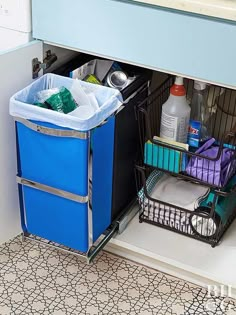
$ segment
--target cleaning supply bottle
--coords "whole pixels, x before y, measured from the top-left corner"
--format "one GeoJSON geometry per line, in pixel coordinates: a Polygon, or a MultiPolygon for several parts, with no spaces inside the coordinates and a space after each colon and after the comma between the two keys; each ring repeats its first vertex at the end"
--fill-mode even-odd
{"type": "Polygon", "coordinates": [[[183,78],[177,76],[173,85],[170,90],[170,95],[167,101],[163,104],[162,109],[161,121],[160,136],[162,138],[179,142],[185,143],[187,142],[188,130],[190,115],[190,107],[186,99],[186,92],[185,88],[183,84],[183,78]]]}
{"type": "Polygon", "coordinates": [[[191,147],[196,148],[200,147],[202,143],[209,139],[211,136],[211,128],[209,122],[210,112],[207,103],[207,84],[203,82],[197,81],[195,79],[194,84],[193,94],[191,104],[191,110],[189,127],[188,138],[188,143],[191,147]]]}

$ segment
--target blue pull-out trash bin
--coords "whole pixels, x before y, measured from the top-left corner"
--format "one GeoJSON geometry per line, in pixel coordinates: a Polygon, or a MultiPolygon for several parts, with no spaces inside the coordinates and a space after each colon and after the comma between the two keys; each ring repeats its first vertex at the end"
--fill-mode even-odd
{"type": "MultiPolygon", "coordinates": [[[[104,87],[101,89],[107,89],[107,98],[106,110],[102,112],[103,99],[99,114],[89,120],[86,126],[86,121],[81,122],[74,117],[33,106],[35,94],[40,90],[64,86],[69,89],[74,80],[56,75],[48,74],[40,78],[28,87],[14,95],[10,101],[10,114],[16,119],[16,128],[18,159],[18,182],[21,186],[23,197],[21,201],[24,207],[21,211],[22,219],[22,229],[26,232],[86,253],[95,241],[110,224],[111,217],[110,213],[103,213],[99,216],[99,208],[94,208],[93,213],[89,206],[89,195],[88,191],[89,181],[90,139],[91,130],[107,118],[121,106],[122,100],[118,91],[104,87]],[[110,97],[110,107],[108,106],[110,97]]],[[[89,83],[82,83],[89,86],[89,83]]]]}

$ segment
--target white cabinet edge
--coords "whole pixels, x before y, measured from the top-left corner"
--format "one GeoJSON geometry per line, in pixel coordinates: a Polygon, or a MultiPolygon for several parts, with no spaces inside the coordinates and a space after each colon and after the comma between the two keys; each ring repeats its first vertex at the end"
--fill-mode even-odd
{"type": "Polygon", "coordinates": [[[2,27],[22,32],[26,33],[30,33],[32,31],[31,20],[31,0],[1,0],[0,3],[0,27],[2,27]]]}

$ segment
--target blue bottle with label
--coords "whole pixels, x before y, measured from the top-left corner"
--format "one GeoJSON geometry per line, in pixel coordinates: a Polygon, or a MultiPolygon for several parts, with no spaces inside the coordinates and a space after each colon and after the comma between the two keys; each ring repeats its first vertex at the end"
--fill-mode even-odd
{"type": "Polygon", "coordinates": [[[207,87],[206,83],[198,81],[194,81],[194,86],[193,95],[191,103],[191,110],[189,126],[188,137],[188,144],[193,148],[199,148],[204,141],[208,140],[211,136],[211,132],[209,124],[209,119],[210,113],[209,109],[207,105],[207,87]]]}

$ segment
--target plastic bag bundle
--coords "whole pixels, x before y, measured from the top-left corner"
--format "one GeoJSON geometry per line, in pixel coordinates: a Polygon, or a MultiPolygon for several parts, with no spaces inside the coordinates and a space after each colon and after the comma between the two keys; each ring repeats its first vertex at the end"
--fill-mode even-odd
{"type": "Polygon", "coordinates": [[[59,112],[67,114],[72,111],[76,109],[77,106],[70,92],[67,88],[63,87],[59,88],[50,89],[39,91],[36,95],[36,100],[35,105],[37,105],[43,108],[51,109],[56,111],[59,112]]]}

